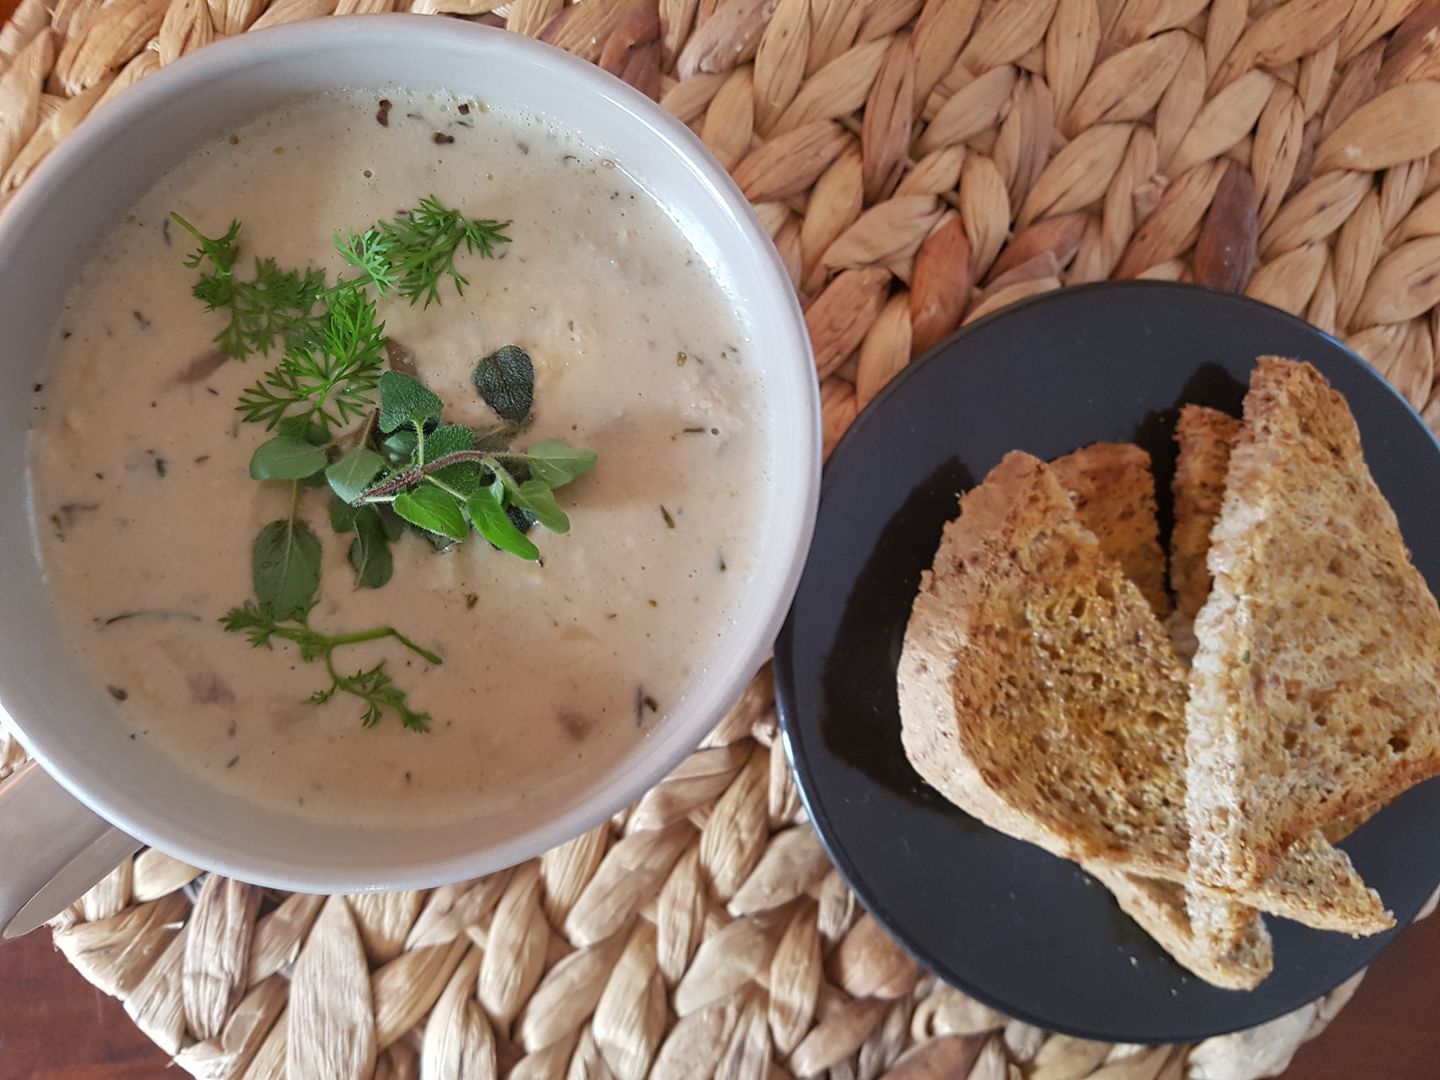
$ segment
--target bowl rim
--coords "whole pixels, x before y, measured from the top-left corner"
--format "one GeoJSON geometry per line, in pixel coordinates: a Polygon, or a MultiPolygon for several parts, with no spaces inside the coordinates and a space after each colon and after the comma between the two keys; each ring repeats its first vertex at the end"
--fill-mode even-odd
{"type": "Polygon", "coordinates": [[[382,42],[413,50],[471,48],[479,59],[496,47],[523,54],[581,92],[600,97],[628,123],[646,126],[698,183],[697,194],[718,204],[775,288],[774,304],[763,321],[783,331],[766,349],[782,356],[799,396],[774,413],[791,431],[775,433],[770,459],[785,470],[769,478],[769,486],[786,491],[779,513],[761,526],[760,556],[752,580],[737,600],[741,611],[758,583],[770,587],[769,598],[754,602],[750,638],[726,651],[723,644],[689,684],[663,730],[640,742],[592,783],[590,793],[541,823],[525,826],[503,843],[487,845],[482,818],[471,822],[472,846],[440,857],[412,858],[378,873],[374,866],[342,868],[316,866],[294,855],[268,863],[220,850],[196,834],[186,818],[142,801],[99,760],[74,753],[48,737],[43,718],[19,719],[0,703],[22,745],[49,774],[92,811],[140,841],[206,869],[264,886],[299,892],[346,892],[429,887],[477,876],[529,859],[590,829],[640,797],[689,755],[734,702],[768,657],[800,579],[814,527],[820,487],[821,418],[813,355],[799,302],[781,258],[746,198],[696,135],[660,105],[595,65],[531,38],[478,24],[414,14],[331,16],[253,31],[207,46],[150,75],[101,108],[49,154],[0,214],[0,274],[31,217],[46,212],[48,186],[87,167],[99,147],[157,106],[184,96],[189,88],[276,58],[299,63],[314,52],[382,42]],[[778,457],[781,443],[800,456],[792,462],[778,457]]]}

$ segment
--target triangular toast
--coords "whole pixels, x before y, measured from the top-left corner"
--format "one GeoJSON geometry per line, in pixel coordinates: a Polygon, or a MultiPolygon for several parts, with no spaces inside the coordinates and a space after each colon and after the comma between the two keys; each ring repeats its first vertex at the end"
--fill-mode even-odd
{"type": "MultiPolygon", "coordinates": [[[[1185,886],[1116,870],[1105,865],[1081,864],[1112,893],[1120,907],[1183,966],[1210,983],[1232,989],[1249,989],[1261,982],[1274,967],[1269,935],[1257,911],[1220,894],[1189,895],[1185,886]]],[[[1050,468],[1067,492],[1081,524],[1096,536],[1101,553],[1119,564],[1128,578],[1141,589],[1158,617],[1169,611],[1169,598],[1164,589],[1166,561],[1159,544],[1154,481],[1149,454],[1135,444],[1095,443],[1050,462],[1050,468]]]]}
{"type": "Polygon", "coordinates": [[[1355,423],[1342,397],[1309,365],[1268,357],[1259,359],[1244,406],[1244,428],[1230,456],[1224,500],[1206,562],[1215,582],[1195,624],[1199,647],[1192,674],[1188,724],[1191,867],[1199,881],[1241,891],[1268,876],[1295,841],[1377,804],[1440,770],[1440,608],[1410,559],[1393,513],[1366,468],[1355,423]]]}
{"type": "MultiPolygon", "coordinates": [[[[1204,406],[1183,406],[1174,433],[1179,453],[1172,487],[1175,515],[1171,541],[1171,576],[1180,615],[1193,617],[1207,598],[1212,581],[1206,564],[1212,530],[1223,504],[1230,454],[1243,426],[1239,420],[1204,406]]],[[[1249,894],[1264,910],[1322,929],[1357,934],[1377,933],[1394,925],[1378,894],[1364,885],[1345,854],[1331,847],[1375,812],[1372,807],[1330,824],[1322,832],[1311,832],[1290,848],[1278,869],[1249,894]]],[[[1242,920],[1192,898],[1190,915],[1211,935],[1235,942],[1247,932],[1242,920]]]]}
{"type": "Polygon", "coordinates": [[[961,500],[962,514],[946,526],[932,569],[924,574],[912,610],[897,676],[903,739],[908,758],[931,785],[962,806],[975,805],[986,823],[1066,857],[1184,882],[1187,842],[1184,814],[1184,672],[1168,639],[1139,590],[1101,550],[1094,534],[1080,525],[1067,493],[1042,461],[1014,451],[961,500]]]}

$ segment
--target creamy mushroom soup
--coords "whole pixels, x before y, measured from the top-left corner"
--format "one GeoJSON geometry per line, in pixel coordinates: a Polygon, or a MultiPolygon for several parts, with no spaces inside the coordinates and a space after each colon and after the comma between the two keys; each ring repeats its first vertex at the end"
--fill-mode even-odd
{"type": "Polygon", "coordinates": [[[732,302],[677,225],[625,172],[552,123],[435,95],[326,95],[258,120],[205,148],[159,182],[95,250],[60,319],[47,381],[36,387],[32,467],[35,528],[64,632],[114,700],[115,721],[227,790],[316,819],[360,824],[459,820],[583,785],[658,726],[712,651],[748,578],[767,461],[750,340],[732,302]],[[361,278],[365,255],[391,261],[360,292],[383,325],[384,377],[334,385],[326,417],[307,412],[306,379],[347,359],[319,339],[340,284],[361,278]],[[454,256],[464,293],[433,257],[416,210],[425,201],[481,223],[454,256]],[[439,425],[486,452],[419,481],[439,425]],[[434,303],[402,295],[415,265],[435,279],[434,303]],[[347,488],[308,468],[330,466],[361,448],[347,488]],[[239,256],[188,260],[201,244],[185,225],[239,256]],[[405,396],[421,385],[444,405],[411,409],[405,396]],[[497,549],[485,536],[532,550],[538,561],[497,549]],[[318,587],[307,600],[305,563],[318,561],[318,587]],[[336,250],[335,235],[355,241],[353,266],[336,250]],[[208,277],[212,312],[191,291],[208,277]],[[303,308],[313,330],[285,328],[303,308]],[[286,300],[290,286],[314,302],[286,300]]]}

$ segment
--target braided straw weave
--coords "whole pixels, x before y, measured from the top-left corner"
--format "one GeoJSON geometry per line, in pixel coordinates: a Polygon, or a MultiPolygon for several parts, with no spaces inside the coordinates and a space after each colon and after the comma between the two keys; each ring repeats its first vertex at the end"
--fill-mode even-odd
{"type": "MultiPolygon", "coordinates": [[[[408,10],[468,17],[539,37],[601,65],[653,96],[699,133],[757,207],[805,304],[821,382],[827,451],[888,379],[961,324],[1025,296],[1106,277],[1189,279],[1246,293],[1304,317],[1355,347],[1440,428],[1435,372],[1440,289],[1440,4],[1398,0],[720,0],[413,0],[408,10]]],[[[1005,1018],[925,975],[855,904],[806,823],[779,743],[767,672],[685,765],[610,823],[513,870],[438,890],[337,898],[275,894],[199,872],[152,849],[127,862],[58,921],[54,941],[84,976],[117,998],[150,1037],[197,1077],[282,1077],[761,1077],[1173,1080],[1271,1076],[1342,1007],[1358,980],[1266,1027],[1184,1048],[1111,1046],[1056,1036],[1005,1018]]],[[[396,0],[43,0],[24,0],[0,34],[0,200],[96,107],[151,71],[222,36],[320,15],[393,10],[396,0]]],[[[0,731],[0,777],[23,758],[0,731]]]]}

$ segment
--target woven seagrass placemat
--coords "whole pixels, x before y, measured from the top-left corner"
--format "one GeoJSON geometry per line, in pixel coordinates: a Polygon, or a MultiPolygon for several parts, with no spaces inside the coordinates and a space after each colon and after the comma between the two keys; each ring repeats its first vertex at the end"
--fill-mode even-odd
{"type": "MultiPolygon", "coordinates": [[[[963,322],[1034,293],[1109,277],[1186,279],[1244,292],[1307,318],[1365,355],[1439,428],[1435,367],[1440,295],[1440,5],[1407,0],[727,0],[412,0],[151,0],[24,0],[0,34],[0,199],[94,109],[151,71],[224,35],[327,14],[404,10],[469,17],[542,38],[608,68],[690,124],[732,172],[773,236],[806,307],[822,388],[826,450],[891,376],[963,322]]],[[[928,977],[857,907],[805,822],[777,735],[768,672],[679,770],[608,824],[513,870],[438,890],[341,898],[277,894],[201,873],[152,850],[126,863],[61,918],[54,937],[68,959],[189,1072],[213,1076],[384,1077],[768,1077],[1161,1080],[1271,1076],[1345,1004],[1358,978],[1320,1002],[1257,1030],[1188,1047],[1114,1047],[1052,1035],[999,1015],[928,977]]],[[[0,730],[0,778],[23,757],[0,730]]]]}

